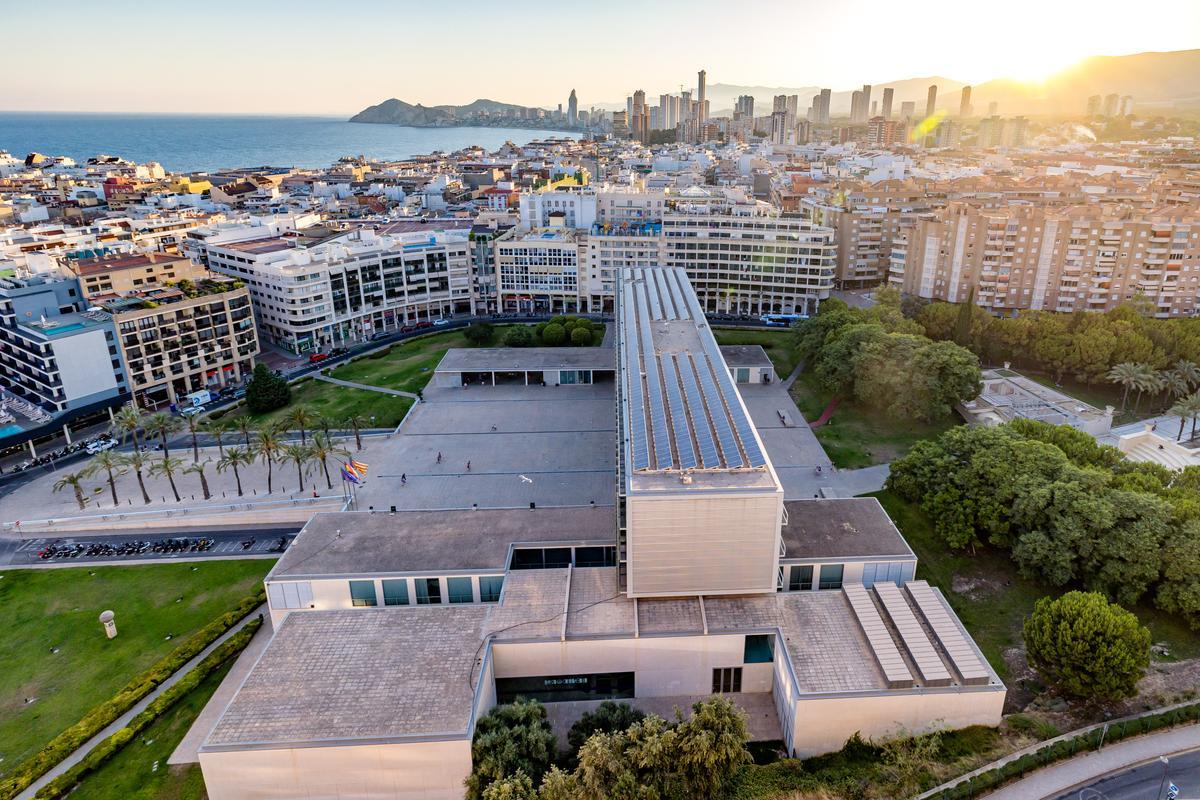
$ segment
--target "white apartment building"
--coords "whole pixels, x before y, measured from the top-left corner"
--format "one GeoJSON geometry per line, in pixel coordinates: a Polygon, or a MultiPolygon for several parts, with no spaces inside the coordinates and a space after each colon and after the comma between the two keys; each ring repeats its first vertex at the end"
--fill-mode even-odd
{"type": "Polygon", "coordinates": [[[527,228],[523,226],[508,231],[494,241],[498,309],[504,313],[557,314],[585,310],[581,304],[580,238],[571,227],[527,228]]]}
{"type": "Polygon", "coordinates": [[[204,258],[212,270],[243,279],[249,288],[262,334],[270,341],[293,352],[306,352],[360,340],[379,332],[395,330],[412,323],[476,311],[470,246],[467,231],[434,231],[380,236],[371,228],[332,232],[314,239],[291,234],[240,241],[204,242],[204,258]]]}
{"type": "Polygon", "coordinates": [[[520,225],[529,229],[549,227],[556,218],[568,228],[587,229],[597,220],[597,193],[591,186],[571,186],[539,191],[522,192],[519,203],[520,213],[520,225]]]}

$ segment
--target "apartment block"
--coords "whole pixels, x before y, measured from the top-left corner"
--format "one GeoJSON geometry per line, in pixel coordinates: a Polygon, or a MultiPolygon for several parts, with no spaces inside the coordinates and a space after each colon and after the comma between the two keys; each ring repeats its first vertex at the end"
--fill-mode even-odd
{"type": "Polygon", "coordinates": [[[569,313],[581,310],[581,243],[574,229],[562,226],[550,228],[515,228],[494,240],[495,265],[499,309],[506,313],[569,313]]]}
{"type": "Polygon", "coordinates": [[[90,298],[104,294],[134,292],[153,285],[177,282],[182,280],[195,281],[205,277],[206,271],[202,265],[193,262],[189,257],[160,253],[115,254],[94,258],[65,260],[66,267],[79,278],[85,297],[90,298]]]}

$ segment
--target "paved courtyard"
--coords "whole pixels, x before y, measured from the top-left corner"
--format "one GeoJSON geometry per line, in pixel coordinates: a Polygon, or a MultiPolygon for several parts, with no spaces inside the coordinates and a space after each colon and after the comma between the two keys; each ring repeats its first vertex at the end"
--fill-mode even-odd
{"type": "Polygon", "coordinates": [[[612,505],[614,498],[614,395],[612,383],[589,386],[510,386],[455,388],[427,387],[424,402],[415,407],[398,434],[373,454],[367,484],[357,490],[358,508],[421,510],[484,508],[526,507],[532,502],[542,506],[612,505]]]}

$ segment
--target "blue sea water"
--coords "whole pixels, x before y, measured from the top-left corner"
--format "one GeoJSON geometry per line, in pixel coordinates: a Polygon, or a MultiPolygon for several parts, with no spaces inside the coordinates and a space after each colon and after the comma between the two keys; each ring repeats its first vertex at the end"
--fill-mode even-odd
{"type": "Polygon", "coordinates": [[[377,124],[350,123],[337,117],[100,114],[0,112],[0,148],[21,159],[30,152],[68,156],[80,162],[98,154],[118,156],[139,162],[157,161],[172,172],[210,171],[225,167],[272,166],[324,167],[343,156],[363,154],[370,158],[398,159],[439,150],[450,151],[475,144],[493,150],[508,140],[521,144],[544,137],[570,135],[562,132],[520,128],[417,128],[377,124]]]}

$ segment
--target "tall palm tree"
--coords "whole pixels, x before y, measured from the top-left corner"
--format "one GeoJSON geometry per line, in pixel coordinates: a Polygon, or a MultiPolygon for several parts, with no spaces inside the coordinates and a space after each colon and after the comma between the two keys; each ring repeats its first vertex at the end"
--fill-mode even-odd
{"type": "Polygon", "coordinates": [[[204,427],[204,423],[199,414],[193,414],[188,416],[184,417],[184,423],[191,436],[193,452],[193,463],[198,461],[198,432],[204,427]]]}
{"type": "Polygon", "coordinates": [[[1173,366],[1175,371],[1181,375],[1190,387],[1200,386],[1200,368],[1195,363],[1185,359],[1178,359],[1173,366]]]}
{"type": "Polygon", "coordinates": [[[1153,396],[1159,393],[1163,388],[1165,380],[1162,374],[1155,371],[1147,365],[1142,365],[1144,369],[1137,384],[1134,385],[1138,392],[1135,402],[1134,411],[1138,411],[1143,394],[1147,392],[1153,396]]]}
{"type": "Polygon", "coordinates": [[[215,440],[218,446],[220,457],[224,457],[223,440],[223,436],[230,432],[233,427],[229,420],[208,418],[206,421],[206,428],[208,432],[215,440]]]}
{"type": "Polygon", "coordinates": [[[331,457],[348,459],[351,455],[350,451],[331,439],[326,434],[314,434],[310,448],[312,461],[320,463],[327,482],[327,486],[331,491],[332,487],[331,477],[326,460],[331,457]]]}
{"type": "Polygon", "coordinates": [[[353,414],[345,418],[344,423],[353,430],[356,442],[356,449],[361,451],[362,447],[360,430],[368,423],[368,419],[360,414],[353,414]]]}
{"type": "MultiPolygon", "coordinates": [[[[201,484],[202,492],[204,500],[209,500],[211,495],[205,472],[205,467],[212,462],[209,458],[204,460],[196,462],[184,468],[182,472],[198,474],[201,484]]],[[[222,458],[224,458],[224,452],[222,449],[222,458]]]]}
{"type": "Polygon", "coordinates": [[[1167,412],[1170,415],[1179,417],[1179,430],[1177,434],[1177,441],[1181,440],[1186,422],[1187,418],[1191,415],[1190,396],[1177,399],[1167,412]]]}
{"type": "Polygon", "coordinates": [[[330,431],[333,426],[335,421],[327,415],[319,415],[314,422],[314,426],[320,427],[326,437],[330,437],[330,431]]]}
{"type": "Polygon", "coordinates": [[[217,471],[222,473],[231,468],[235,476],[238,496],[244,496],[240,479],[239,468],[253,463],[254,457],[250,450],[240,447],[231,447],[222,458],[218,461],[216,467],[217,471]]]}
{"type": "Polygon", "coordinates": [[[1200,418],[1200,392],[1197,392],[1184,399],[1188,410],[1188,416],[1191,421],[1191,429],[1190,436],[1193,440],[1196,436],[1197,419],[1200,418]]]}
{"type": "Polygon", "coordinates": [[[1164,388],[1172,401],[1189,393],[1190,387],[1186,379],[1182,374],[1175,370],[1170,370],[1159,374],[1162,375],[1164,388]]]}
{"type": "Polygon", "coordinates": [[[135,473],[139,487],[143,496],[144,503],[148,505],[151,501],[144,484],[144,473],[148,468],[150,460],[146,454],[139,450],[133,450],[132,452],[119,456],[121,463],[133,469],[135,473]]]}
{"type": "Polygon", "coordinates": [[[286,414],[284,418],[287,425],[298,428],[301,434],[301,445],[306,444],[306,428],[311,427],[317,417],[305,406],[301,405],[297,405],[286,414]]]}
{"type": "Polygon", "coordinates": [[[297,473],[299,484],[299,491],[304,493],[304,477],[309,471],[308,466],[312,459],[312,450],[308,445],[291,443],[286,445],[282,449],[284,458],[296,465],[297,473]]]}
{"type": "Polygon", "coordinates": [[[1129,393],[1141,379],[1144,373],[1141,365],[1134,362],[1123,362],[1113,366],[1107,374],[1107,378],[1110,382],[1122,385],[1124,389],[1121,408],[1123,412],[1126,408],[1129,393]]]}
{"type": "Polygon", "coordinates": [[[164,457],[169,456],[168,437],[179,430],[182,424],[178,418],[166,412],[156,412],[144,421],[143,428],[147,436],[158,436],[162,445],[164,457]]]}
{"type": "Polygon", "coordinates": [[[162,460],[152,464],[149,471],[153,475],[167,477],[176,502],[180,502],[181,499],[174,480],[174,474],[182,469],[184,463],[179,459],[165,456],[162,460]]]}
{"type": "Polygon", "coordinates": [[[95,455],[83,471],[83,475],[91,476],[102,471],[106,474],[106,480],[109,486],[114,506],[118,505],[119,501],[115,486],[115,479],[126,473],[122,459],[110,450],[106,450],[95,455]]]}
{"type": "Polygon", "coordinates": [[[63,473],[53,485],[53,491],[57,492],[69,486],[74,490],[75,499],[81,511],[85,509],[87,500],[83,493],[82,484],[82,480],[86,477],[83,471],[75,473],[63,473]]]}
{"type": "Polygon", "coordinates": [[[114,414],[113,422],[111,426],[112,430],[120,432],[123,445],[127,434],[131,437],[135,448],[140,448],[141,444],[138,435],[138,431],[143,422],[143,416],[135,404],[131,401],[114,414]]]}
{"type": "Polygon", "coordinates": [[[233,426],[243,437],[245,448],[251,447],[250,436],[254,429],[254,421],[249,417],[244,415],[235,418],[233,422],[233,426]]]}
{"type": "Polygon", "coordinates": [[[258,430],[253,447],[252,455],[256,456],[266,464],[268,469],[267,481],[268,485],[268,494],[273,493],[273,463],[282,454],[283,442],[278,431],[272,426],[265,426],[258,430]]]}

